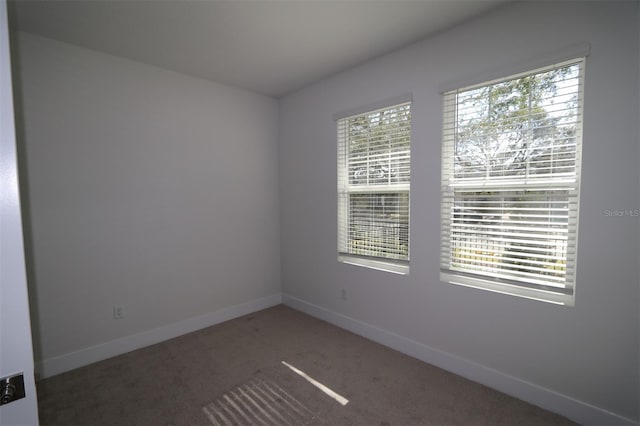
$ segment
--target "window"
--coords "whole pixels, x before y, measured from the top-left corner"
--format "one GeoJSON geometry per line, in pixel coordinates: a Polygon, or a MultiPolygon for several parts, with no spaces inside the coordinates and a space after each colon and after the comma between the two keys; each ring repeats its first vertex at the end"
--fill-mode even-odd
{"type": "Polygon", "coordinates": [[[343,262],[404,274],[409,272],[409,216],[411,121],[410,102],[396,105],[342,118],[337,121],[338,159],[338,259],[343,262]]]}
{"type": "Polygon", "coordinates": [[[441,280],[457,284],[560,304],[573,305],[576,264],[581,147],[584,59],[578,59],[495,81],[444,93],[444,116],[442,177],[441,280]]]}

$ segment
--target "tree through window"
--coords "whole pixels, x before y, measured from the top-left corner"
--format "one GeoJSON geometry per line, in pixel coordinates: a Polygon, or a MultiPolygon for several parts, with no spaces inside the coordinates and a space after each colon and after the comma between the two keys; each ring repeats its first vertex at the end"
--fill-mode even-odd
{"type": "Polygon", "coordinates": [[[583,60],[580,59],[504,79],[445,93],[442,177],[442,213],[441,269],[443,280],[501,292],[572,305],[574,291],[581,139],[583,60]]]}

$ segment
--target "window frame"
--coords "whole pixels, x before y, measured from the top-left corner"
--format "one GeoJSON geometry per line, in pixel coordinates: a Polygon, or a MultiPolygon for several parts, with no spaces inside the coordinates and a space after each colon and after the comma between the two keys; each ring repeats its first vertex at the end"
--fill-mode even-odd
{"type": "MultiPolygon", "coordinates": [[[[443,119],[441,194],[441,243],[440,280],[453,284],[562,305],[573,306],[575,302],[575,283],[577,251],[582,141],[584,102],[584,80],[586,56],[580,55],[569,60],[469,86],[444,92],[443,119]],[[520,79],[571,66],[578,64],[577,110],[576,115],[577,121],[575,138],[576,148],[573,175],[561,179],[553,176],[547,180],[534,178],[529,182],[525,179],[504,179],[503,183],[498,183],[499,179],[480,178],[475,182],[463,182],[456,180],[454,166],[456,145],[458,141],[456,118],[459,94],[520,79]],[[455,261],[453,235],[460,221],[456,222],[455,198],[465,191],[469,194],[475,191],[484,195],[501,191],[502,196],[495,196],[495,200],[505,199],[509,191],[546,191],[549,197],[557,190],[567,190],[567,246],[565,256],[565,283],[549,285],[518,279],[502,278],[494,271],[506,265],[502,260],[495,261],[496,266],[485,268],[484,273],[479,266],[456,268],[455,261]],[[447,104],[453,101],[456,106],[450,110],[447,104]]],[[[490,251],[493,259],[501,257],[490,251]]]]}
{"type": "MultiPolygon", "coordinates": [[[[337,210],[338,262],[403,275],[409,275],[410,247],[410,180],[411,146],[411,119],[412,95],[404,95],[399,97],[354,110],[335,116],[337,132],[337,210]],[[354,136],[343,126],[350,120],[361,118],[379,113],[383,114],[391,111],[396,111],[404,118],[408,118],[408,130],[403,129],[403,137],[409,137],[408,149],[406,153],[400,148],[402,158],[398,163],[405,176],[398,177],[393,184],[390,177],[388,183],[384,184],[376,183],[371,184],[367,177],[367,184],[356,184],[350,182],[350,167],[354,161],[348,150],[349,138],[354,136]],[[352,196],[364,196],[366,202],[368,196],[372,200],[381,195],[383,199],[386,193],[396,198],[396,208],[403,212],[402,219],[398,219],[392,224],[397,226],[398,242],[404,236],[403,225],[406,216],[406,258],[395,258],[382,256],[358,254],[351,249],[351,239],[350,235],[353,225],[352,206],[352,196]]],[[[369,220],[376,215],[373,207],[364,209],[369,220]]],[[[376,246],[370,240],[365,238],[365,246],[376,246]]],[[[366,229],[383,230],[375,225],[366,229]]],[[[368,150],[373,144],[368,138],[367,143],[368,150]]],[[[390,129],[385,129],[387,138],[390,129]]],[[[371,172],[367,163],[367,174],[371,172]]],[[[392,238],[384,242],[393,241],[392,238]]]]}

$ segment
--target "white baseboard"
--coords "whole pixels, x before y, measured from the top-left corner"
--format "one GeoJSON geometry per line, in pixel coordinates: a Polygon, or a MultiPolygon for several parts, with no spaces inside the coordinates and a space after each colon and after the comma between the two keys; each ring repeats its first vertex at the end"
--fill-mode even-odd
{"type": "Polygon", "coordinates": [[[565,395],[457,356],[428,346],[424,344],[311,303],[283,293],[282,300],[285,305],[340,327],[418,359],[453,373],[566,417],[580,424],[587,425],[614,425],[639,426],[638,422],[565,395]]]}
{"type": "Polygon", "coordinates": [[[199,316],[107,342],[70,353],[47,359],[36,363],[36,370],[40,378],[46,378],[102,360],[161,342],[226,321],[280,304],[282,300],[281,293],[269,296],[225,308],[199,316]]]}

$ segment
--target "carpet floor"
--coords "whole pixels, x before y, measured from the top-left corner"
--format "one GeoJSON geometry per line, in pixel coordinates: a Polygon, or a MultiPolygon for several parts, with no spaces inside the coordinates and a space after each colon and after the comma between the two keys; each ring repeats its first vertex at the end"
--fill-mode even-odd
{"type": "Polygon", "coordinates": [[[148,425],[152,426],[187,425],[537,425],[569,425],[573,423],[567,419],[420,361],[287,307],[280,305],[170,340],[39,381],[37,387],[41,425],[148,425]]]}

